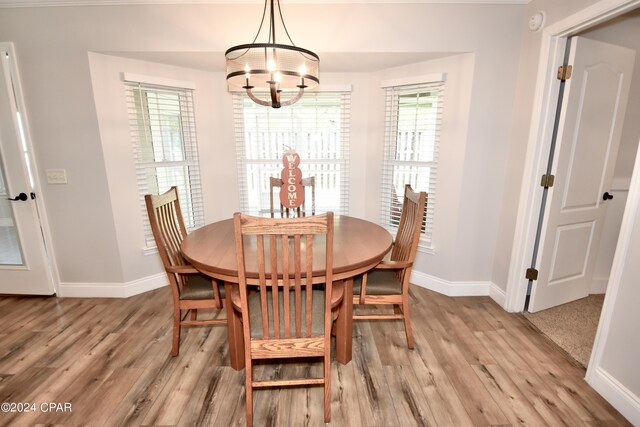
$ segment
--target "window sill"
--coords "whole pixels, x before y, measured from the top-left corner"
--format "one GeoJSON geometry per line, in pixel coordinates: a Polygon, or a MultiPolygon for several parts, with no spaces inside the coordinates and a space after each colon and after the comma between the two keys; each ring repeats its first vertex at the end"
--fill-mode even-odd
{"type": "Polygon", "coordinates": [[[143,247],[142,250],[144,255],[146,256],[156,254],[158,254],[158,250],[156,246],[151,246],[153,247],[143,247]]]}
{"type": "Polygon", "coordinates": [[[436,252],[435,248],[433,246],[429,246],[425,243],[420,242],[418,246],[418,252],[431,255],[434,255],[436,252]]]}

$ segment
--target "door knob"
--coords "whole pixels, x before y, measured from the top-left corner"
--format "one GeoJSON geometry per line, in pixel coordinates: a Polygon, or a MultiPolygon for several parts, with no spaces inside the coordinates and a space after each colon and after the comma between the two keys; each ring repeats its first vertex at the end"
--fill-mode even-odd
{"type": "Polygon", "coordinates": [[[14,201],[24,201],[28,200],[28,197],[26,193],[20,193],[19,195],[13,198],[7,198],[7,200],[14,201]]]}
{"type": "Polygon", "coordinates": [[[608,200],[613,199],[614,196],[608,192],[605,192],[603,195],[603,200],[608,200]]]}

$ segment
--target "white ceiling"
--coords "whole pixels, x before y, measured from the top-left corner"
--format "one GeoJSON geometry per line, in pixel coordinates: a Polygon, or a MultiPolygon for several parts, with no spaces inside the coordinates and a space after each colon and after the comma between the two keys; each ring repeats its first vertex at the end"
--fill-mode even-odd
{"type": "MultiPolygon", "coordinates": [[[[335,52],[316,52],[320,55],[322,72],[372,72],[454,55],[449,52],[359,52],[355,53],[335,52]]],[[[185,51],[176,52],[168,51],[100,51],[99,53],[207,71],[215,71],[222,72],[226,70],[224,52],[200,51],[195,52],[185,51]]],[[[85,6],[177,4],[262,4],[265,0],[0,0],[0,8],[63,6],[85,6]]],[[[433,3],[502,4],[525,4],[532,0],[280,0],[285,3],[345,4],[351,3],[370,4],[433,3]]]]}
{"type": "MultiPolygon", "coordinates": [[[[369,53],[363,52],[351,53],[319,52],[321,72],[371,72],[454,55],[456,53],[427,53],[423,52],[409,53],[369,53]]],[[[195,69],[207,71],[225,71],[225,61],[224,52],[100,52],[105,54],[195,69]]]]}
{"type": "MultiPolygon", "coordinates": [[[[65,6],[88,6],[111,5],[157,4],[262,4],[265,0],[0,0],[0,8],[19,7],[65,6]]],[[[345,4],[349,3],[380,4],[421,3],[439,3],[450,4],[454,3],[465,4],[528,4],[533,0],[283,0],[283,3],[324,4],[345,4]]]]}

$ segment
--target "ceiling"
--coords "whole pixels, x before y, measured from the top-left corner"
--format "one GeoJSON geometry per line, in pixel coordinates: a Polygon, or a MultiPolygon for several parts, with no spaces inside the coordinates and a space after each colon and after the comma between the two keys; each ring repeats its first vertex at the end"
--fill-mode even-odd
{"type": "MultiPolygon", "coordinates": [[[[373,72],[395,67],[456,55],[458,53],[427,53],[423,52],[405,53],[370,53],[362,52],[352,53],[318,52],[322,72],[373,72]]],[[[207,71],[225,71],[225,61],[224,52],[99,52],[104,54],[170,65],[207,71]]]]}
{"type": "MultiPolygon", "coordinates": [[[[396,67],[456,55],[448,52],[359,52],[355,53],[317,52],[321,59],[321,71],[326,72],[373,72],[396,67]]],[[[182,52],[100,51],[104,54],[207,71],[226,71],[224,52],[182,52]]],[[[61,6],[90,6],[162,4],[262,4],[265,0],[0,0],[0,9],[5,8],[61,6]]],[[[527,4],[532,0],[280,0],[284,3],[331,4],[347,4],[351,3],[370,4],[391,4],[412,3],[416,4],[437,3],[486,4],[527,4]]]]}
{"type": "MultiPolygon", "coordinates": [[[[111,5],[157,4],[262,4],[265,0],[0,0],[0,8],[19,7],[65,6],[88,6],[111,5]]],[[[283,0],[283,3],[322,4],[346,4],[351,3],[374,4],[425,3],[435,3],[484,4],[528,4],[533,0],[283,0]]]]}

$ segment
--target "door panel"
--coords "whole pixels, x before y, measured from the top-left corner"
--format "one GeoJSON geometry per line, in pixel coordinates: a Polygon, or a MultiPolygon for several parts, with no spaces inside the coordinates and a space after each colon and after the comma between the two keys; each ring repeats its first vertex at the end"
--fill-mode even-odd
{"type": "Polygon", "coordinates": [[[610,138],[616,124],[615,115],[617,110],[616,106],[620,103],[622,75],[607,64],[598,63],[591,67],[586,68],[583,75],[584,81],[580,93],[582,97],[577,107],[578,111],[575,135],[572,141],[572,152],[569,161],[570,170],[567,179],[568,183],[565,190],[565,201],[562,209],[583,207],[597,208],[603,191],[603,183],[606,177],[608,163],[607,159],[613,148],[614,141],[610,138]]]}
{"type": "Polygon", "coordinates": [[[558,227],[552,258],[554,262],[550,269],[549,278],[549,286],[557,285],[565,281],[574,279],[585,276],[590,246],[593,238],[594,222],[579,224],[574,224],[558,227]]]}
{"type": "Polygon", "coordinates": [[[569,65],[573,65],[573,75],[566,83],[556,144],[556,160],[552,171],[556,178],[554,186],[549,189],[549,201],[546,208],[538,255],[538,280],[534,282],[529,303],[529,311],[534,312],[588,296],[592,284],[594,267],[607,203],[601,198],[604,192],[610,190],[626,107],[635,54],[633,50],[579,37],[571,38],[569,65]]]}
{"type": "Polygon", "coordinates": [[[0,253],[7,257],[0,263],[0,294],[28,294],[49,295],[54,293],[53,282],[44,243],[36,202],[30,195],[35,192],[27,163],[28,145],[25,139],[26,132],[21,127],[18,102],[20,91],[15,79],[15,67],[12,49],[8,48],[6,44],[0,44],[0,173],[2,182],[0,188],[0,253]],[[20,194],[25,193],[24,200],[7,200],[20,194]]]}

